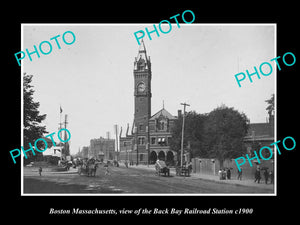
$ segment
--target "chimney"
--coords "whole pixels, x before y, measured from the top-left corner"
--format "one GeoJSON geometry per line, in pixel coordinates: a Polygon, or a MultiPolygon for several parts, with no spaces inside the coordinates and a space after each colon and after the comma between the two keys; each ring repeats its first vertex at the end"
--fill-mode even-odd
{"type": "Polygon", "coordinates": [[[273,138],[274,136],[274,114],[273,116],[270,112],[269,117],[269,122],[270,134],[273,138]]]}
{"type": "Polygon", "coordinates": [[[182,110],[178,110],[178,118],[182,116],[182,110]]]}

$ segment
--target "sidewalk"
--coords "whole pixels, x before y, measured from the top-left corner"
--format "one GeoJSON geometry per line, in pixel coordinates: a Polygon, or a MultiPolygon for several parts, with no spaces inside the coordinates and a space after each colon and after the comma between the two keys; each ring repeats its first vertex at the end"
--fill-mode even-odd
{"type": "MultiPolygon", "coordinates": [[[[44,173],[51,174],[77,174],[78,172],[78,168],[76,168],[70,167],[69,170],[65,171],[56,171],[52,169],[54,168],[47,167],[42,169],[42,175],[43,173],[46,174],[44,173]]],[[[38,172],[39,168],[37,167],[23,167],[23,171],[24,175],[29,174],[31,174],[36,173],[38,176],[38,172]]]]}
{"type": "MultiPolygon", "coordinates": [[[[212,181],[217,183],[230,184],[241,186],[253,187],[271,190],[274,190],[274,184],[269,184],[271,183],[265,184],[265,183],[264,179],[261,179],[261,181],[259,184],[254,182],[254,179],[236,180],[238,179],[234,178],[229,180],[220,180],[218,176],[210,174],[191,173],[190,176],[191,177],[185,177],[187,178],[207,180],[212,181]]],[[[128,167],[130,168],[141,169],[155,171],[154,165],[148,165],[150,166],[145,165],[141,165],[135,166],[136,165],[128,167]]],[[[176,176],[175,168],[170,168],[170,172],[171,176],[176,176]]],[[[122,167],[125,166],[121,164],[120,166],[122,167]]]]}
{"type": "Polygon", "coordinates": [[[192,172],[191,177],[199,178],[200,179],[213,181],[218,183],[229,184],[233,184],[239,186],[244,186],[253,187],[271,190],[274,190],[274,184],[269,184],[271,183],[265,184],[265,181],[262,179],[260,183],[255,183],[253,179],[238,180],[234,178],[235,179],[225,180],[220,180],[218,176],[214,175],[205,174],[193,173],[192,172]]]}

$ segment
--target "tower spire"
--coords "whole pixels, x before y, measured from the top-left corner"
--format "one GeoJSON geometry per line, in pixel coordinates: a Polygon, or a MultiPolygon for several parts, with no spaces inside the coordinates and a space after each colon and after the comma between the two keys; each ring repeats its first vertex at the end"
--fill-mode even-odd
{"type": "Polygon", "coordinates": [[[142,52],[146,52],[146,50],[145,45],[143,40],[142,38],[141,43],[139,46],[139,53],[142,52]]]}
{"type": "Polygon", "coordinates": [[[145,70],[150,69],[151,66],[150,57],[147,56],[147,54],[145,46],[143,39],[141,40],[141,44],[139,45],[138,54],[136,58],[135,57],[134,70],[145,70]]]}

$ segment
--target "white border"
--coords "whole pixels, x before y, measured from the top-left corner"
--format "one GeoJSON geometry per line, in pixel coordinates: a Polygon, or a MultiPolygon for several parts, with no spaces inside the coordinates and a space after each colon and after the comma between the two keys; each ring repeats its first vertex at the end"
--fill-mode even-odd
{"type": "MultiPolygon", "coordinates": [[[[40,194],[28,193],[24,193],[24,176],[23,169],[24,161],[21,153],[21,196],[277,196],[277,151],[274,151],[274,193],[215,193],[204,194],[200,193],[177,193],[179,194],[171,193],[167,193],[163,194],[159,193],[150,193],[146,194],[142,193],[140,194],[136,193],[122,194],[117,193],[115,194],[107,194],[103,193],[95,194],[88,193],[82,194],[71,194],[67,193],[61,194],[56,193],[54,194],[50,193],[40,194]]],[[[154,25],[149,23],[131,23],[127,24],[111,23],[96,24],[90,23],[67,23],[69,24],[41,23],[37,24],[33,23],[21,23],[21,52],[24,48],[23,43],[23,26],[27,25],[42,26],[48,25],[49,26],[120,26],[124,25],[129,26],[139,26],[139,29],[145,25],[154,25]]],[[[277,23],[228,23],[224,24],[216,23],[193,23],[191,24],[180,24],[180,26],[267,26],[274,26],[274,50],[275,54],[274,58],[277,57],[277,23]]],[[[275,116],[274,137],[275,143],[277,140],[277,77],[277,69],[274,69],[275,83],[274,81],[275,97],[275,116]]],[[[23,87],[23,61],[21,61],[21,126],[21,146],[23,146],[23,87]]],[[[275,63],[275,68],[277,68],[275,63]]]]}

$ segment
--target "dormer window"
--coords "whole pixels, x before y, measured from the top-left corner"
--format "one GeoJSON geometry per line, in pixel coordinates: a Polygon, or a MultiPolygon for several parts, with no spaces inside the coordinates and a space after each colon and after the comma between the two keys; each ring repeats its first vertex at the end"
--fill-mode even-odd
{"type": "Polygon", "coordinates": [[[137,64],[137,69],[140,70],[144,70],[145,68],[145,60],[144,59],[140,57],[140,58],[137,64]]]}

